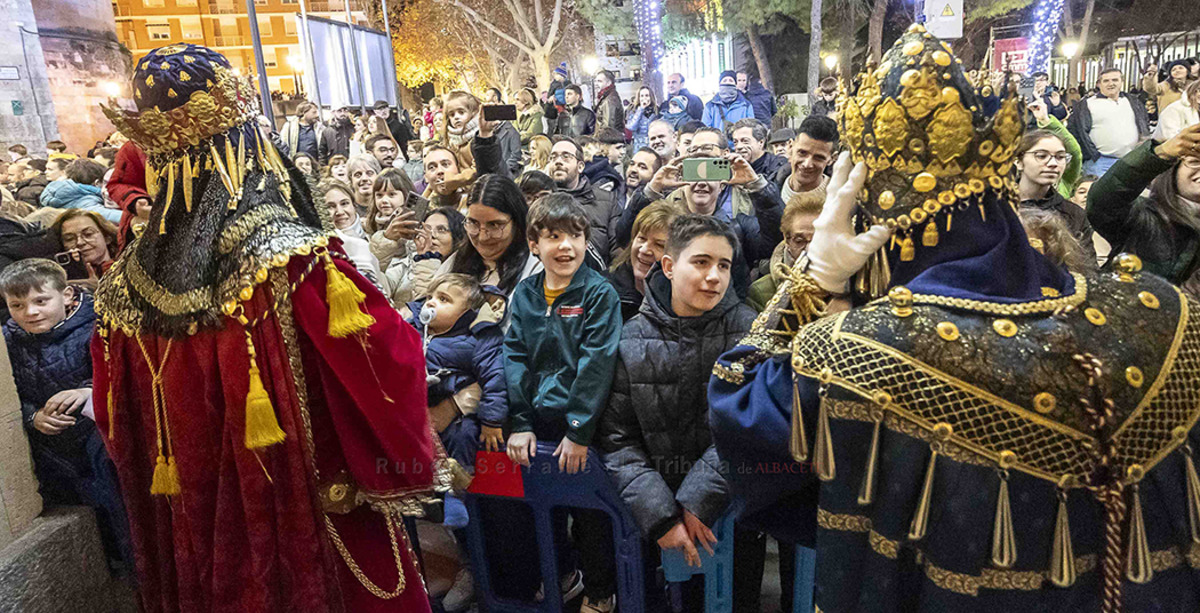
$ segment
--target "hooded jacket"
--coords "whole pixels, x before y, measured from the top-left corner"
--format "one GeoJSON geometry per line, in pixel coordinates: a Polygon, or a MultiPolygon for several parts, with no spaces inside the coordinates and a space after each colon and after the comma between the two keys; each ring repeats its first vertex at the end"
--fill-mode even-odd
{"type": "Polygon", "coordinates": [[[731,125],[742,119],[755,117],[753,107],[745,95],[739,91],[735,99],[726,105],[717,94],[704,105],[702,123],[709,127],[724,131],[731,125]]]}
{"type": "Polygon", "coordinates": [[[646,539],[657,540],[681,519],[684,508],[712,527],[729,503],[728,488],[708,425],[707,383],[718,356],[735,346],[749,330],[757,313],[739,301],[731,286],[715,308],[697,317],[679,317],[671,307],[671,284],[656,265],[646,280],[647,290],[639,314],[627,322],[621,334],[616,377],[597,440],[607,469],[646,539]]]}
{"type": "Polygon", "coordinates": [[[66,209],[80,209],[89,210],[97,213],[113,224],[119,223],[121,216],[121,211],[104,207],[101,195],[101,188],[97,186],[81,184],[68,179],[62,179],[48,183],[40,197],[42,206],[66,209]]]}
{"type": "Polygon", "coordinates": [[[519,112],[515,125],[520,137],[521,145],[527,145],[532,137],[536,135],[542,135],[545,131],[543,123],[544,112],[540,104],[533,104],[527,110],[519,112]]]}
{"type": "Polygon", "coordinates": [[[775,95],[758,81],[750,83],[744,95],[752,106],[755,118],[764,124],[769,127],[773,118],[777,111],[777,105],[775,95]]]}
{"type": "Polygon", "coordinates": [[[621,336],[621,314],[618,296],[602,273],[581,266],[561,295],[549,307],[544,296],[545,272],[539,272],[521,282],[514,291],[510,307],[510,324],[504,343],[504,367],[507,384],[512,432],[534,432],[539,439],[550,443],[565,437],[580,445],[589,446],[607,402],[616,363],[617,346],[621,336]]]}
{"type": "Polygon", "coordinates": [[[618,170],[613,167],[606,155],[598,154],[591,160],[586,162],[583,173],[593,185],[604,189],[610,192],[616,192],[623,182],[623,178],[618,170]]]}
{"type": "MultiPolygon", "coordinates": [[[[667,94],[666,99],[660,104],[659,113],[665,116],[669,114],[669,103],[671,97],[683,95],[687,100],[687,105],[684,111],[690,120],[701,120],[705,109],[705,105],[699,97],[691,93],[685,88],[681,88],[678,93],[674,95],[667,94]]],[[[684,120],[680,125],[688,120],[684,120]]]]}
{"type": "MultiPolygon", "coordinates": [[[[429,387],[428,396],[429,406],[433,406],[472,384],[478,384],[482,391],[476,414],[481,423],[493,427],[503,427],[508,418],[508,401],[502,356],[504,335],[497,323],[492,321],[477,321],[478,312],[469,308],[446,333],[430,337],[425,353],[428,374],[436,374],[441,381],[429,387]]],[[[417,318],[425,301],[418,301],[407,304],[411,314],[408,322],[420,332],[424,332],[424,327],[417,318]]]]}
{"type": "Polygon", "coordinates": [[[80,294],[78,305],[63,321],[49,331],[38,334],[28,333],[13,320],[9,320],[3,328],[21,407],[22,416],[35,445],[48,445],[56,449],[68,450],[71,441],[77,442],[94,430],[94,421],[79,417],[74,425],[58,435],[53,436],[43,435],[32,428],[31,418],[52,396],[64,390],[84,388],[92,386],[92,363],[89,347],[96,317],[91,294],[76,291],[80,294]]]}
{"type": "Polygon", "coordinates": [[[40,206],[40,197],[45,188],[50,183],[43,173],[35,176],[18,182],[14,185],[13,197],[17,200],[27,203],[36,207],[40,206]]]}

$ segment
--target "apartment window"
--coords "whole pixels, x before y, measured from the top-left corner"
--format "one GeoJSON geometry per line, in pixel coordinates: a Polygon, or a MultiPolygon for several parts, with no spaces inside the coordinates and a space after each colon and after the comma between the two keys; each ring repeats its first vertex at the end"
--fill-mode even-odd
{"type": "Polygon", "coordinates": [[[142,0],[143,4],[146,8],[163,8],[165,5],[164,0],[142,0]]]}
{"type": "Polygon", "coordinates": [[[171,32],[170,25],[166,23],[147,23],[147,33],[151,41],[165,41],[171,39],[171,32]]]}
{"type": "Polygon", "coordinates": [[[297,32],[296,19],[291,16],[284,17],[285,35],[291,38],[297,37],[297,32]]]}
{"type": "Polygon", "coordinates": [[[264,47],[263,52],[263,58],[265,67],[269,68],[273,68],[278,66],[276,51],[273,47],[264,47]]]}
{"type": "Polygon", "coordinates": [[[258,17],[258,25],[260,37],[265,38],[269,38],[273,35],[270,17],[258,17]]]}
{"type": "Polygon", "coordinates": [[[197,7],[197,0],[175,0],[175,7],[197,7]]]}
{"type": "Polygon", "coordinates": [[[181,34],[183,39],[196,40],[200,40],[204,38],[203,28],[199,16],[184,16],[177,19],[181,34]]]}

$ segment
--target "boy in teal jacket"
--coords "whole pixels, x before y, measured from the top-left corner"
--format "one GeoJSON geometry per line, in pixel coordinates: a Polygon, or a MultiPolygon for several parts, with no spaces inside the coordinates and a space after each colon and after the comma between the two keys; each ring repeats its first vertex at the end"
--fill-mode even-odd
{"type": "MultiPolygon", "coordinates": [[[[555,452],[560,470],[573,474],[586,469],[588,449],[608,398],[614,375],[622,322],[618,294],[602,274],[583,266],[590,232],[587,213],[569,194],[558,193],[543,197],[530,211],[528,233],[531,251],[541,259],[545,270],[523,281],[514,292],[511,303],[511,325],[505,337],[504,352],[512,434],[508,440],[507,453],[514,461],[528,467],[538,440],[558,442],[555,452]]],[[[581,613],[612,611],[615,586],[614,546],[606,514],[598,510],[571,509],[585,588],[581,613]]],[[[555,517],[555,542],[560,570],[574,569],[565,513],[555,517]]],[[[561,579],[564,601],[579,593],[580,572],[572,571],[561,579]]]]}

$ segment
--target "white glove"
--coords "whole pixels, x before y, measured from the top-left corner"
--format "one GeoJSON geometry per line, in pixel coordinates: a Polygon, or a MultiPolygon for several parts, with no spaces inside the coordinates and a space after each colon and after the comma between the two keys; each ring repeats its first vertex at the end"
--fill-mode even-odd
{"type": "Polygon", "coordinates": [[[892,231],[882,225],[875,225],[862,234],[854,234],[853,217],[856,207],[856,198],[866,181],[867,169],[862,162],[852,167],[849,152],[842,152],[835,166],[832,177],[828,184],[826,201],[821,213],[814,223],[814,236],[807,250],[810,262],[808,272],[821,287],[830,293],[839,294],[846,293],[849,281],[866,263],[870,257],[884,245],[891,236],[892,231]]]}

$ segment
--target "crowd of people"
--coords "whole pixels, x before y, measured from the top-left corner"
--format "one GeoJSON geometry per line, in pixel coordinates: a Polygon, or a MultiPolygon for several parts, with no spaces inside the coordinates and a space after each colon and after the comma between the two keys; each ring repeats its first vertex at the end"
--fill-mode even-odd
{"type": "MultiPolygon", "coordinates": [[[[798,128],[771,130],[777,98],[744,72],[721,72],[715,97],[705,102],[687,90],[683,75],[667,75],[663,102],[647,85],[622,102],[610,71],[597,72],[592,107],[559,66],[548,92],[512,91],[516,121],[488,121],[483,110],[506,101],[504,92],[450,91],[411,111],[379,101],[363,116],[349,106],[328,112],[304,101],[278,130],[266,123],[259,128],[304,179],[353,266],[427,339],[428,410],[447,454],[470,472],[478,452],[505,449],[513,461],[526,466],[544,441],[566,474],[585,470],[594,449],[645,538],[648,611],[668,610],[656,563],[659,550],[681,549],[690,564],[715,543],[712,528],[732,501],[710,428],[707,384],[718,357],[737,346],[812,242],[840,144],[836,81],[823,80],[798,128]],[[683,177],[686,159],[727,159],[729,178],[709,181],[683,177]]],[[[90,292],[125,248],[146,231],[156,199],[146,187],[146,153],[118,132],[83,155],[54,140],[43,153],[15,143],[8,150],[0,209],[0,286],[11,320],[3,327],[46,502],[86,504],[98,508],[110,559],[128,565],[132,556],[117,485],[90,412],[91,363],[86,345],[95,318],[90,292]]],[[[1030,242],[1056,265],[1080,273],[1095,271],[1119,251],[1137,254],[1150,271],[1200,296],[1200,83],[1198,62],[1179,61],[1137,77],[1138,91],[1121,91],[1127,77],[1114,69],[1102,71],[1095,87],[1056,88],[1038,72],[1011,175],[1030,242]]],[[[604,514],[575,510],[555,526],[560,558],[562,598],[583,597],[582,612],[615,610],[614,554],[604,514]]],[[[763,533],[739,526],[734,533],[735,611],[759,611],[765,544],[763,533]]],[[[490,552],[500,560],[527,560],[533,532],[510,529],[525,516],[498,506],[483,508],[490,552]]],[[[545,594],[537,564],[501,565],[503,595],[532,600],[545,594]]],[[[465,611],[475,599],[474,584],[465,550],[450,592],[436,595],[445,611],[465,611]]],[[[995,115],[1009,86],[1004,74],[971,71],[982,114],[995,115]]],[[[446,523],[462,542],[467,510],[454,493],[446,495],[446,523]]],[[[695,610],[702,593],[698,579],[687,587],[685,610],[695,610]]],[[[783,610],[791,610],[790,573],[784,573],[783,610]]],[[[780,542],[781,559],[790,556],[792,543],[780,542]]]]}

